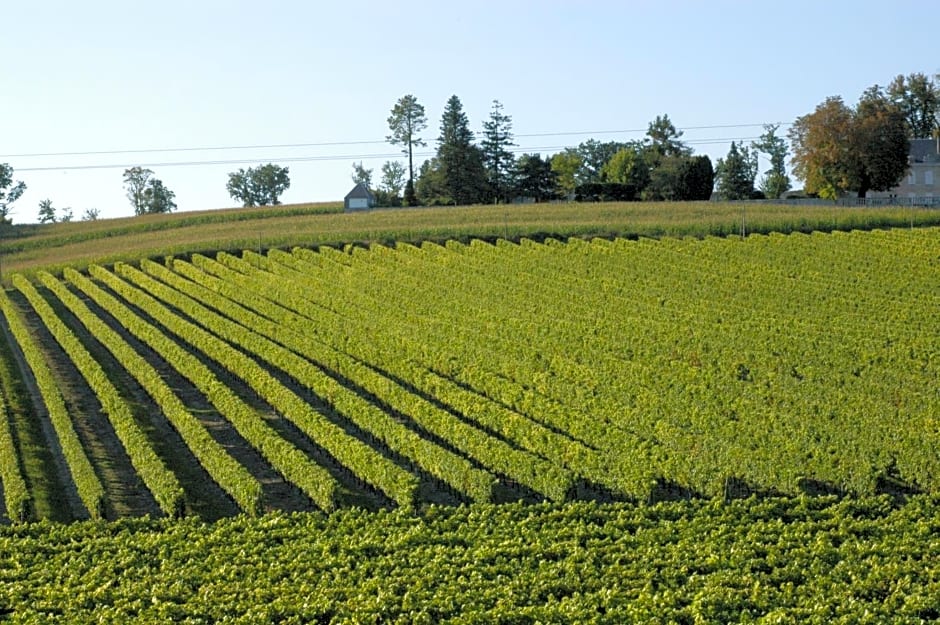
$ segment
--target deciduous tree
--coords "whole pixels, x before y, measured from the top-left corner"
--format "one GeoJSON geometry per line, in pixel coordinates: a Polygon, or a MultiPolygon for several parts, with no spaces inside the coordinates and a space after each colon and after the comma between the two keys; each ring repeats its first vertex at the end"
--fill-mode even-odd
{"type": "Polygon", "coordinates": [[[515,167],[516,192],[518,196],[534,198],[536,202],[546,201],[555,197],[556,177],[549,160],[541,158],[540,154],[523,154],[517,159],[515,167]]]}
{"type": "Polygon", "coordinates": [[[155,178],[152,170],[136,166],[125,170],[123,176],[126,193],[136,215],[141,215],[151,213],[168,213],[175,209],[176,205],[174,201],[175,193],[168,189],[161,180],[155,178]]]}
{"type": "Polygon", "coordinates": [[[53,206],[51,199],[45,199],[39,202],[39,206],[38,217],[39,223],[56,223],[56,210],[53,206]]]}
{"type": "Polygon", "coordinates": [[[605,164],[619,151],[629,145],[621,142],[600,142],[594,139],[589,139],[579,144],[577,150],[582,162],[581,168],[578,174],[578,184],[586,184],[604,182],[602,171],[605,164]]]}
{"type": "Polygon", "coordinates": [[[649,183],[649,169],[642,155],[638,150],[638,146],[630,146],[622,148],[612,156],[602,168],[600,178],[606,182],[630,185],[634,187],[639,194],[649,183]]]}
{"type": "Polygon", "coordinates": [[[139,166],[135,166],[125,170],[123,176],[126,194],[134,210],[135,215],[140,215],[146,212],[144,193],[154,173],[153,171],[139,166]]]}
{"type": "Polygon", "coordinates": [[[405,194],[405,203],[412,206],[415,202],[415,193],[414,189],[415,181],[413,162],[413,147],[419,147],[427,145],[420,137],[420,133],[427,127],[427,122],[424,108],[413,95],[408,94],[399,99],[393,108],[391,114],[387,120],[391,133],[386,139],[390,144],[402,146],[402,151],[408,158],[408,168],[409,176],[405,194]]]}
{"type": "MultiPolygon", "coordinates": [[[[670,156],[666,157],[656,156],[646,161],[654,164],[649,173],[649,181],[639,194],[644,201],[674,201],[679,199],[680,174],[684,157],[678,156],[670,156]]],[[[643,155],[648,156],[648,151],[643,155]]]]}
{"type": "Polygon", "coordinates": [[[864,92],[856,108],[854,118],[854,147],[859,159],[854,189],[860,198],[865,197],[868,191],[886,191],[895,186],[902,180],[909,168],[910,141],[904,114],[899,106],[889,100],[885,92],[875,85],[864,92]]]}
{"type": "Polygon", "coordinates": [[[888,99],[876,85],[864,93],[856,109],[846,106],[839,96],[829,97],[811,113],[798,118],[788,133],[793,151],[794,174],[803,181],[805,190],[825,198],[834,199],[849,191],[855,191],[863,198],[869,190],[885,191],[897,185],[908,169],[909,143],[906,122],[900,108],[888,99]]]}
{"type": "Polygon", "coordinates": [[[582,166],[583,161],[579,153],[574,148],[567,148],[567,149],[552,156],[551,161],[551,168],[556,176],[557,186],[564,196],[571,198],[574,194],[575,190],[578,186],[578,173],[582,166]]]}
{"type": "Polygon", "coordinates": [[[402,191],[405,179],[405,169],[403,164],[398,161],[386,161],[381,168],[381,188],[392,194],[400,195],[402,191]]]}
{"type": "Polygon", "coordinates": [[[373,169],[365,169],[361,161],[358,163],[353,162],[352,166],[353,172],[351,175],[352,181],[356,184],[363,184],[370,189],[372,188],[372,177],[373,169]]]}
{"type": "Polygon", "coordinates": [[[177,208],[175,201],[175,193],[167,188],[161,180],[157,179],[152,179],[144,191],[145,213],[169,213],[177,208]]]}
{"type": "Polygon", "coordinates": [[[381,168],[381,179],[379,188],[376,191],[376,201],[378,206],[400,206],[402,202],[402,192],[405,184],[406,170],[403,164],[398,161],[386,161],[381,168]]]}
{"type": "Polygon", "coordinates": [[[677,129],[666,113],[650,121],[642,146],[642,150],[637,150],[645,162],[649,173],[648,183],[642,189],[642,198],[648,200],[677,200],[679,193],[678,188],[680,175],[684,160],[693,152],[681,140],[683,132],[677,129]]]}
{"type": "Polygon", "coordinates": [[[5,223],[9,221],[9,215],[11,211],[10,205],[20,198],[26,189],[26,185],[21,181],[13,182],[13,169],[9,164],[0,164],[0,222],[5,223]]]}
{"type": "Polygon", "coordinates": [[[899,75],[887,86],[887,97],[899,107],[905,119],[910,138],[932,138],[940,125],[940,83],[922,73],[914,73],[907,76],[899,75]]]}
{"type": "Polygon", "coordinates": [[[681,201],[702,201],[710,199],[714,187],[715,175],[710,158],[706,155],[686,157],[673,157],[679,159],[676,181],[675,199],[681,201]]]}
{"type": "Polygon", "coordinates": [[[232,198],[242,202],[245,207],[278,205],[280,196],[290,187],[289,168],[278,166],[270,163],[253,168],[240,169],[236,172],[230,173],[226,187],[232,198]]]}
{"type": "MultiPolygon", "coordinates": [[[[444,205],[453,204],[454,200],[447,195],[442,167],[437,157],[432,157],[421,164],[414,193],[423,205],[444,205]]],[[[408,185],[410,184],[410,179],[406,184],[406,195],[408,185]]]]}

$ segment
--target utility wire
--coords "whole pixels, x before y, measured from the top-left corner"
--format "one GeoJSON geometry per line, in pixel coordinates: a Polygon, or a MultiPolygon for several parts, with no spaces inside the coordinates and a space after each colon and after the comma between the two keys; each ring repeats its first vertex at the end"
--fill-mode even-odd
{"type": "MultiPolygon", "coordinates": [[[[388,142],[384,140],[370,140],[276,144],[265,144],[164,148],[85,151],[28,153],[0,155],[0,159],[48,157],[93,156],[127,154],[216,151],[250,150],[255,149],[286,149],[384,144],[388,142]]],[[[519,134],[513,136],[516,138],[527,138],[546,137],[646,133],[648,128],[634,129],[550,132],[519,134]]],[[[690,126],[676,129],[681,132],[685,131],[759,127],[767,124],[727,124],[723,125],[690,126]]],[[[778,126],[792,125],[789,123],[777,123],[778,126]]]]}
{"type": "MultiPolygon", "coordinates": [[[[400,151],[392,153],[378,153],[335,155],[319,155],[284,157],[205,160],[132,163],[114,163],[71,165],[59,165],[16,168],[18,172],[64,171],[107,169],[126,169],[132,167],[158,168],[245,164],[263,162],[276,162],[280,163],[301,162],[358,161],[399,158],[403,155],[400,151]]],[[[743,137],[691,140],[682,142],[687,145],[703,145],[724,144],[732,141],[739,142],[755,140],[760,137],[743,137]]],[[[537,153],[563,150],[573,146],[567,145],[557,145],[553,146],[515,147],[508,150],[514,153],[537,153]]],[[[413,152],[414,157],[431,157],[437,154],[432,151],[413,152]]]]}

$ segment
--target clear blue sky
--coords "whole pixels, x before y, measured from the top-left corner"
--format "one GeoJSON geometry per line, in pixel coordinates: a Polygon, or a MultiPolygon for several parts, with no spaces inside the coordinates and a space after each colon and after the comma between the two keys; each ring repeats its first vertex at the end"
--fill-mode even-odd
{"type": "Polygon", "coordinates": [[[283,202],[340,200],[350,188],[351,162],[360,160],[375,171],[399,150],[384,143],[390,109],[399,97],[412,92],[426,108],[429,125],[423,136],[433,149],[443,105],[452,93],[459,97],[477,133],[497,98],[511,117],[519,149],[550,154],[589,138],[623,140],[640,138],[654,116],[667,113],[697,152],[716,159],[726,153],[731,139],[756,137],[760,127],[698,129],[694,127],[790,122],[833,94],[853,104],[867,86],[887,83],[897,74],[940,72],[940,58],[932,32],[940,21],[940,2],[825,1],[765,2],[592,1],[344,2],[197,0],[140,3],[114,0],[6,0],[1,12],[0,161],[11,164],[29,189],[13,207],[14,223],[36,222],[39,202],[47,197],[57,207],[71,206],[77,219],[90,206],[107,218],[133,214],[122,187],[123,168],[144,163],[175,192],[180,211],[234,206],[225,189],[228,172],[271,161],[290,167],[292,185],[283,202]],[[150,152],[142,150],[324,143],[320,146],[150,152]],[[246,163],[171,166],[166,163],[236,160],[246,163]],[[68,156],[60,153],[141,150],[142,152],[68,156]],[[109,169],[65,169],[91,165],[118,165],[109,169]]]}

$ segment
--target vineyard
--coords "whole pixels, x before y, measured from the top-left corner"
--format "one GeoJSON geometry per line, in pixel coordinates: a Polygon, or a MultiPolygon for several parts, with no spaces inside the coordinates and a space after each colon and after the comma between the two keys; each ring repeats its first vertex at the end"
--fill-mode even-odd
{"type": "Polygon", "coordinates": [[[898,509],[885,497],[835,500],[831,497],[662,503],[651,506],[594,503],[478,505],[454,508],[431,506],[422,517],[398,511],[373,513],[349,509],[326,515],[315,513],[232,517],[207,526],[187,518],[181,521],[125,519],[116,523],[34,524],[0,528],[0,622],[23,623],[443,623],[460,624],[519,623],[752,623],[928,623],[940,618],[940,540],[940,501],[918,498],[898,509]]]}
{"type": "Polygon", "coordinates": [[[940,228],[692,238],[499,239],[191,254],[9,275],[0,296],[0,615],[9,622],[513,622],[926,622],[939,617],[940,508],[940,228]]]}
{"type": "MultiPolygon", "coordinates": [[[[242,512],[399,508],[413,510],[436,504],[588,500],[651,503],[666,499],[733,498],[754,494],[903,495],[940,492],[940,339],[940,229],[693,239],[533,240],[308,249],[170,258],[12,277],[13,288],[0,298],[8,338],[7,369],[23,368],[37,399],[30,428],[27,408],[9,409],[0,429],[5,517],[12,520],[198,515],[209,520],[242,512]]],[[[18,397],[7,375],[5,396],[18,397]]]]}

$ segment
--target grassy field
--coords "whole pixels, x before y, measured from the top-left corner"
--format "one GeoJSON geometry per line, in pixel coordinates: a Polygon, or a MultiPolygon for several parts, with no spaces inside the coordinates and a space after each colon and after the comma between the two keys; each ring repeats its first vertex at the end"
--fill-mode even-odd
{"type": "Polygon", "coordinates": [[[28,273],[40,268],[58,270],[65,266],[81,268],[93,263],[100,264],[219,250],[266,249],[278,247],[358,244],[374,242],[467,240],[471,238],[568,237],[694,236],[740,234],[743,226],[746,233],[862,229],[940,224],[940,211],[916,208],[867,208],[717,203],[571,203],[375,210],[370,212],[344,213],[340,204],[335,203],[181,213],[62,224],[13,226],[0,233],[0,268],[4,277],[12,272],[28,273]]]}

